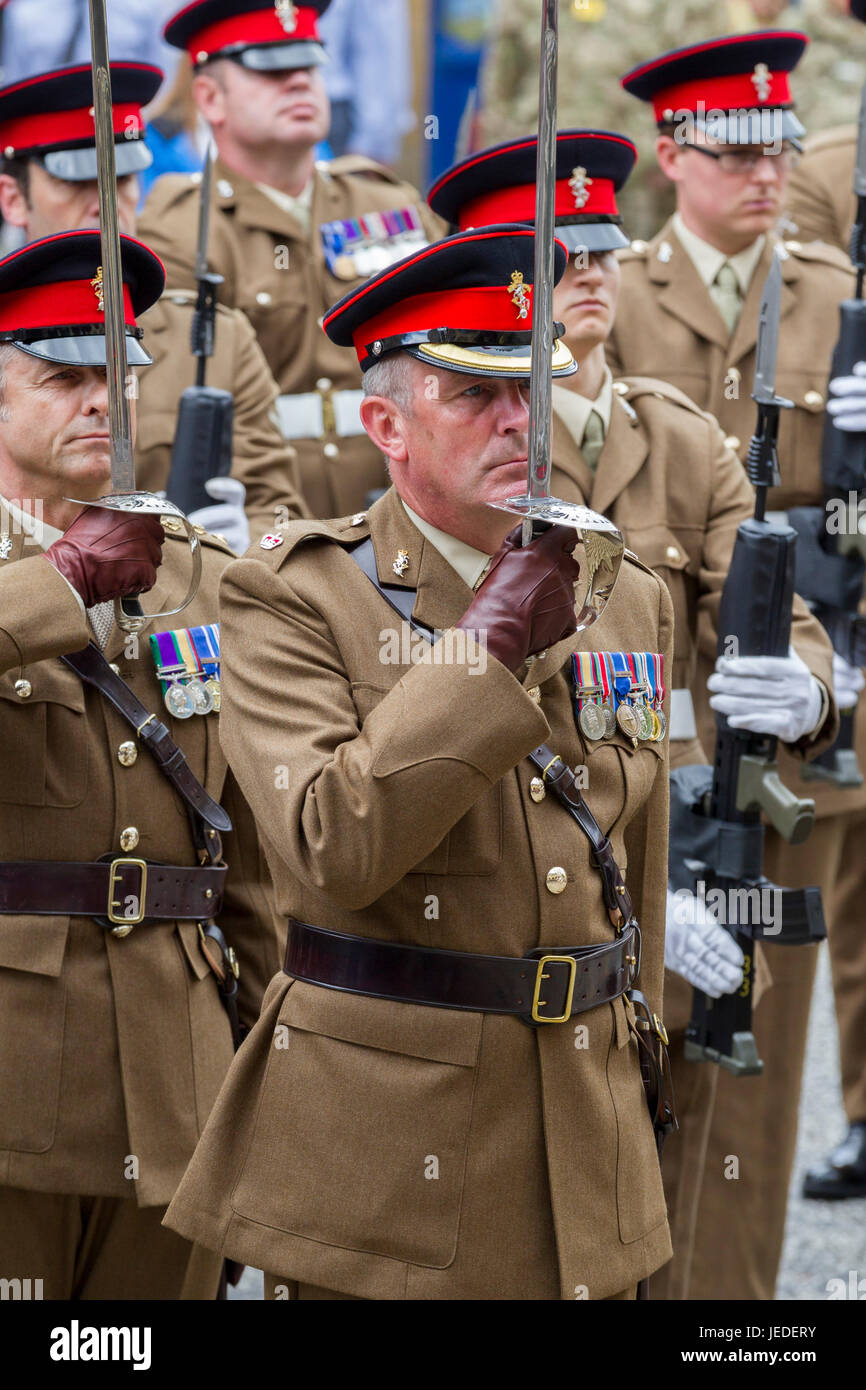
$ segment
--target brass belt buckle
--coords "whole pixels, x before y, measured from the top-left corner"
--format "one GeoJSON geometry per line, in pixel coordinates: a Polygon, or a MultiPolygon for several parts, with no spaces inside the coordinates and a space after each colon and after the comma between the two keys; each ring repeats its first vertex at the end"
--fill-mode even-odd
{"type": "Polygon", "coordinates": [[[125,937],[138,924],[144,919],[147,882],[147,865],[144,860],[132,858],[117,858],[110,863],[107,917],[110,921],[119,924],[112,928],[112,934],[117,937],[125,937]],[[139,869],[141,875],[138,914],[133,916],[119,915],[114,911],[121,906],[121,899],[114,899],[114,893],[118,884],[120,874],[125,867],[131,865],[139,869]]]}
{"type": "Polygon", "coordinates": [[[571,1009],[577,974],[577,962],[575,958],[567,955],[549,954],[541,957],[538,963],[531,1010],[531,1017],[535,1023],[560,1023],[568,1021],[571,1015],[571,1009]],[[550,973],[543,968],[551,963],[563,963],[569,966],[569,976],[564,1013],[559,1016],[545,1016],[538,1013],[539,1008],[545,1006],[547,1001],[540,998],[542,981],[550,978],[550,973]]]}

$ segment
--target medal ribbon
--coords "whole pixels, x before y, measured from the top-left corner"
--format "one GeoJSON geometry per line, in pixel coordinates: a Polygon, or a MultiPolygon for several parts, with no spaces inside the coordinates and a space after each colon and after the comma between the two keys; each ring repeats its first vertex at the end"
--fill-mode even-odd
{"type": "Polygon", "coordinates": [[[193,643],[199,662],[200,668],[208,678],[219,680],[220,674],[220,646],[219,623],[196,627],[189,630],[189,634],[193,643]]]}
{"type": "Polygon", "coordinates": [[[186,666],[180,655],[175,639],[175,634],[170,630],[151,635],[149,640],[158,678],[164,696],[169,686],[177,682],[179,677],[185,674],[186,666]]]}
{"type": "Polygon", "coordinates": [[[182,661],[188,677],[193,678],[201,674],[202,670],[188,629],[179,629],[172,634],[175,640],[178,652],[182,661]]]}
{"type": "Polygon", "coordinates": [[[631,679],[625,653],[620,652],[606,654],[610,657],[612,676],[612,684],[615,692],[617,707],[625,700],[631,689],[631,679]]]}

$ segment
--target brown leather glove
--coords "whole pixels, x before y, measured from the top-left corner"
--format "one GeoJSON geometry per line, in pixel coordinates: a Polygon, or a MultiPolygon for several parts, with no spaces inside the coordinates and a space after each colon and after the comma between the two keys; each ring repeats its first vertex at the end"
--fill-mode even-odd
{"type": "Polygon", "coordinates": [[[98,603],[148,591],[155,583],[157,570],[162,561],[161,547],[164,540],[164,532],[159,517],[154,514],[131,514],[88,506],[75,520],[61,537],[45,550],[44,556],[74,588],[88,609],[98,603]]]}
{"type": "Polygon", "coordinates": [[[580,574],[580,566],[570,553],[577,544],[577,534],[573,528],[555,524],[525,548],[520,547],[521,526],[511,532],[494,558],[488,575],[456,628],[481,630],[489,652],[512,672],[516,672],[530,655],[547,648],[576,630],[574,585],[580,574]]]}

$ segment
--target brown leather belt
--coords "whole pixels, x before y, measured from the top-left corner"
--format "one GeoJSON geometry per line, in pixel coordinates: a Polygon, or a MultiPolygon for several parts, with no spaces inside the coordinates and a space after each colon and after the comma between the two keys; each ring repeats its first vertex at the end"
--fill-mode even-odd
{"type": "Polygon", "coordinates": [[[221,910],[225,866],[192,868],[121,857],[102,862],[74,863],[59,861],[25,861],[0,864],[0,914],[33,915],[84,915],[124,928],[152,920],[206,920],[221,910]]]}
{"type": "Polygon", "coordinates": [[[640,934],[636,924],[630,924],[616,941],[597,946],[541,948],[521,958],[491,956],[420,947],[342,934],[290,919],[284,971],[293,977],[328,988],[390,1000],[451,1009],[516,1015],[531,1024],[564,1022],[575,1015],[612,1001],[630,988],[640,969],[640,934]]]}

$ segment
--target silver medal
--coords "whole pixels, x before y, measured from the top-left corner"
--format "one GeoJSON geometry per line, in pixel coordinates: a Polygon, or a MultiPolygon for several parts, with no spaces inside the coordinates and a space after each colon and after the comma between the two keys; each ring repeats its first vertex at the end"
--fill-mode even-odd
{"type": "Polygon", "coordinates": [[[196,707],[192,696],[184,685],[174,681],[166,690],[164,700],[166,707],[175,718],[184,719],[192,717],[196,712],[196,707]]]}

